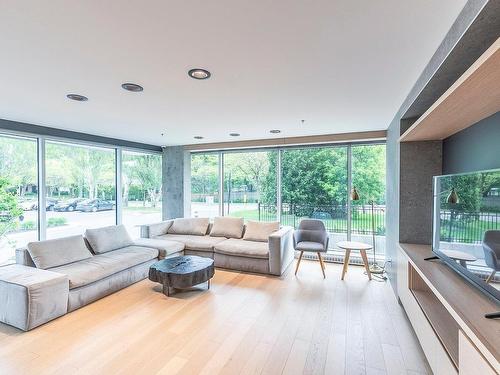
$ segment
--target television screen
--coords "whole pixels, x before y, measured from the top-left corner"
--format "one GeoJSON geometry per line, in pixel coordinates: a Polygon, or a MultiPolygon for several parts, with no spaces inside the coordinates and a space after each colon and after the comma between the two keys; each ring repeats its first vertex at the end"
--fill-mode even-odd
{"type": "Polygon", "coordinates": [[[500,170],[492,170],[463,174],[439,176],[434,178],[434,209],[433,232],[433,249],[436,254],[458,272],[498,302],[500,301],[500,170]]]}

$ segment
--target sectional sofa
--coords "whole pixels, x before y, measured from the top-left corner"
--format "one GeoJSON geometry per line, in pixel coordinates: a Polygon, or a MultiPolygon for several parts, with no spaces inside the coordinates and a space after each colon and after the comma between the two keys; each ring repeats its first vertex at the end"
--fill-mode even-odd
{"type": "MultiPolygon", "coordinates": [[[[216,217],[211,224],[207,218],[174,219],[155,224],[141,226],[141,238],[158,241],[181,242],[184,246],[184,253],[213,258],[216,267],[242,271],[277,275],[281,275],[294,259],[293,240],[293,228],[288,226],[280,227],[278,222],[258,222],[250,221],[245,225],[242,218],[216,217]]],[[[146,246],[148,242],[138,242],[146,246]]]]}
{"type": "Polygon", "coordinates": [[[143,238],[132,240],[122,225],[87,230],[84,237],[80,235],[51,240],[28,243],[28,247],[16,250],[16,264],[0,267],[0,321],[26,331],[88,304],[147,277],[150,266],[159,259],[186,254],[194,254],[214,258],[216,266],[238,270],[281,275],[293,259],[292,228],[278,228],[277,223],[250,223],[244,227],[242,219],[217,218],[212,226],[207,219],[177,219],[141,227],[143,238]]]}

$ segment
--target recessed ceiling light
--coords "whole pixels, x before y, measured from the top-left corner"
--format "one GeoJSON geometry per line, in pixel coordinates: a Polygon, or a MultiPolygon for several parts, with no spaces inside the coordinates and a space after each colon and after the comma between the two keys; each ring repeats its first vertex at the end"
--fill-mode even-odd
{"type": "Polygon", "coordinates": [[[194,136],[194,139],[200,140],[204,138],[203,136],[194,136]]]}
{"type": "Polygon", "coordinates": [[[72,100],[83,102],[84,101],[88,101],[88,98],[84,96],[77,94],[68,94],[67,97],[68,98],[72,100]]]}
{"type": "Polygon", "coordinates": [[[141,92],[143,91],[143,87],[137,84],[131,83],[124,83],[120,86],[124,89],[128,91],[135,92],[141,92]]]}
{"type": "Polygon", "coordinates": [[[198,80],[202,80],[210,78],[211,74],[208,70],[202,69],[200,68],[197,68],[189,70],[188,75],[193,78],[198,80]]]}
{"type": "Polygon", "coordinates": [[[237,137],[241,135],[238,133],[230,133],[229,135],[233,137],[237,137]]]}
{"type": "Polygon", "coordinates": [[[273,134],[277,134],[281,133],[281,130],[275,129],[269,131],[271,132],[269,133],[273,134]]]}

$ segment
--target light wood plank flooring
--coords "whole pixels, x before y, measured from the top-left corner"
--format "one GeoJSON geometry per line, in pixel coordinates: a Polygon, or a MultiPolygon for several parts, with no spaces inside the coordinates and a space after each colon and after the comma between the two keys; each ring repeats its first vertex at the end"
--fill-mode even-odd
{"type": "Polygon", "coordinates": [[[401,308],[397,303],[388,284],[368,280],[362,267],[350,267],[344,281],[340,280],[342,266],[326,263],[326,280],[317,262],[303,260],[297,276],[290,269],[285,277],[277,278],[217,270],[210,291],[190,291],[167,298],[162,294],[160,286],[147,280],[141,282],[27,333],[0,324],[0,374],[255,374],[425,374],[430,372],[420,347],[401,308]]]}

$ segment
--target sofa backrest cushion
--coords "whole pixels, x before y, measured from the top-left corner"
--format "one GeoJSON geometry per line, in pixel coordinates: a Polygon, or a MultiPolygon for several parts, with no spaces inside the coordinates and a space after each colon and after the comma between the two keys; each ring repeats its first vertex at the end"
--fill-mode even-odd
{"type": "Polygon", "coordinates": [[[128,233],[124,225],[116,225],[93,229],[86,229],[85,236],[95,254],[100,254],[115,250],[129,246],[134,245],[134,242],[128,233]]]}
{"type": "Polygon", "coordinates": [[[37,268],[43,269],[47,269],[64,265],[90,258],[93,256],[87,247],[84,240],[83,236],[79,235],[62,238],[28,243],[27,248],[32,259],[37,268]]]}
{"type": "Polygon", "coordinates": [[[196,235],[202,236],[207,234],[209,223],[209,218],[181,218],[179,219],[175,219],[173,223],[169,228],[167,234],[196,235]]]}
{"type": "Polygon", "coordinates": [[[253,241],[268,242],[268,239],[271,234],[279,230],[279,226],[280,226],[279,222],[266,222],[252,221],[248,221],[246,225],[245,233],[243,238],[244,240],[253,241]]]}
{"type": "Polygon", "coordinates": [[[215,237],[219,237],[234,238],[239,239],[243,236],[244,222],[244,218],[224,217],[215,217],[213,225],[210,232],[210,236],[215,237]]]}

